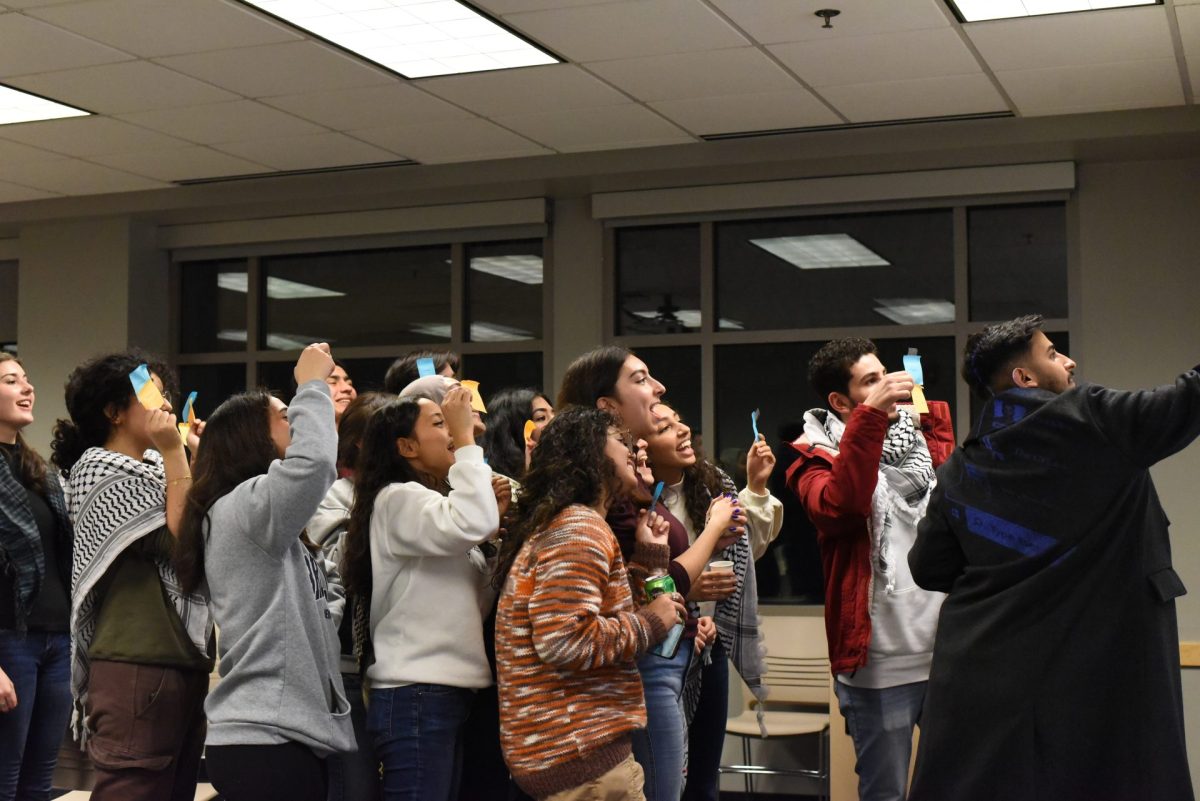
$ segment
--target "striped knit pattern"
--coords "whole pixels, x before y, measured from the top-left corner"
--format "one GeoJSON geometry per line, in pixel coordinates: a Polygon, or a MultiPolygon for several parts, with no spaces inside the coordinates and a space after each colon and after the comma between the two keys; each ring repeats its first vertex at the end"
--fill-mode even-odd
{"type": "MultiPolygon", "coordinates": [[[[515,559],[498,604],[496,645],[502,748],[513,777],[525,791],[538,798],[578,786],[605,773],[629,754],[629,733],[646,725],[646,710],[635,660],[667,633],[661,622],[633,608],[630,580],[617,541],[603,518],[587,507],[576,505],[563,510],[546,529],[529,538],[515,559]]],[[[667,566],[668,548],[652,546],[638,550],[633,558],[650,569],[667,566]]]]}

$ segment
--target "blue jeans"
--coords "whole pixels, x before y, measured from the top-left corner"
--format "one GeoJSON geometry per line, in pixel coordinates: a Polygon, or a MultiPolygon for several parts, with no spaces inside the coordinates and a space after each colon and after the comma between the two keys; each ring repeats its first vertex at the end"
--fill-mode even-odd
{"type": "Polygon", "coordinates": [[[839,703],[839,708],[847,723],[856,753],[860,801],[905,801],[914,727],[919,723],[927,682],[920,682],[880,689],[852,687],[835,680],[834,684],[839,703]]]}
{"type": "Polygon", "coordinates": [[[667,659],[647,652],[637,663],[643,685],[648,720],[646,729],[635,732],[633,738],[633,754],[645,773],[644,793],[648,801],[680,801],[685,780],[684,767],[687,750],[687,729],[682,702],[682,690],[694,641],[684,638],[674,658],[667,659]]]}
{"type": "Polygon", "coordinates": [[[0,713],[0,799],[16,799],[20,801],[42,801],[49,799],[58,750],[68,726],[72,704],[70,688],[70,639],[68,633],[20,632],[0,629],[0,667],[14,684],[18,706],[8,713],[0,713]]]}
{"type": "Polygon", "coordinates": [[[462,758],[462,731],[470,711],[474,690],[431,684],[416,684],[402,687],[371,690],[367,714],[367,727],[374,739],[376,753],[383,764],[383,796],[386,801],[453,801],[457,798],[462,758]]]}
{"type": "Polygon", "coordinates": [[[362,681],[357,673],[342,673],[346,696],[349,702],[357,750],[353,752],[334,754],[327,759],[328,779],[328,801],[379,801],[381,791],[378,759],[367,727],[366,710],[362,690],[362,681]]]}

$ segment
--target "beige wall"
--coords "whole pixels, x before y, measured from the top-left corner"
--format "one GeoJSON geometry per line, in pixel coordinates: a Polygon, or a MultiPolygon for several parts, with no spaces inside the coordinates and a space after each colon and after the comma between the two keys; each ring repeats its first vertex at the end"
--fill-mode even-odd
{"type": "MultiPolygon", "coordinates": [[[[1077,279],[1073,295],[1072,347],[1082,376],[1117,387],[1163,384],[1200,360],[1200,109],[1189,108],[1047,120],[1006,120],[834,133],[661,149],[391,171],[386,176],[328,175],[242,186],[195,187],[102,199],[79,199],[0,206],[0,237],[17,237],[20,257],[20,351],[39,386],[38,419],[29,440],[44,450],[53,419],[62,413],[61,385],[71,367],[94,352],[133,343],[162,352],[167,344],[166,253],[155,247],[155,230],[161,224],[540,196],[552,199],[552,273],[548,289],[551,320],[548,387],[554,384],[572,357],[601,341],[604,227],[591,217],[591,192],[825,175],[1069,159],[1079,164],[1078,188],[1070,205],[1077,279]]],[[[1184,639],[1200,640],[1200,509],[1192,501],[1200,468],[1200,445],[1155,468],[1159,489],[1173,524],[1176,568],[1194,592],[1180,601],[1180,626],[1184,639]]],[[[1184,674],[1193,770],[1200,787],[1200,670],[1184,674]]]]}

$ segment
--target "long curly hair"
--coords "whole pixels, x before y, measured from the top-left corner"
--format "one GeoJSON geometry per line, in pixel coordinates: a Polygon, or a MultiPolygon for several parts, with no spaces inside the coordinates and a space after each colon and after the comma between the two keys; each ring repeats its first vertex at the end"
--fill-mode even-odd
{"type": "Polygon", "coordinates": [[[574,504],[592,506],[604,499],[615,499],[621,494],[621,484],[615,468],[605,452],[609,429],[620,426],[611,414],[593,407],[569,406],[546,426],[532,454],[530,468],[526,473],[501,545],[492,584],[500,589],[525,540],[546,527],[565,508],[574,504]]]}
{"type": "Polygon", "coordinates": [[[260,389],[237,394],[220,404],[208,418],[192,468],[193,482],[187,497],[184,516],[179,536],[172,559],[183,590],[193,592],[204,580],[204,521],[213,504],[246,480],[267,473],[273,460],[278,458],[277,449],[270,435],[270,392],[260,389]]]}
{"type": "Polygon", "coordinates": [[[65,398],[69,419],[58,419],[53,431],[52,460],[66,476],[88,447],[101,447],[107,442],[113,427],[112,416],[116,410],[127,408],[135,399],[130,373],[145,362],[152,373],[159,376],[167,393],[173,395],[176,389],[174,373],[166,364],[156,358],[135,349],[96,357],[75,368],[69,375],[65,390],[65,398]]]}
{"type": "MultiPolygon", "coordinates": [[[[46,489],[46,475],[47,467],[43,458],[34,450],[26,444],[19,430],[16,435],[16,472],[21,483],[27,485],[36,492],[44,494],[46,489]]],[[[21,361],[15,356],[6,352],[0,352],[0,364],[11,360],[23,368],[21,361]]]]}
{"type": "Polygon", "coordinates": [[[370,549],[370,525],[376,499],[382,489],[392,483],[413,481],[441,491],[441,482],[416,470],[397,448],[397,438],[411,437],[421,412],[420,400],[411,398],[392,400],[372,413],[367,421],[361,440],[354,478],[355,489],[353,505],[350,512],[340,569],[347,594],[369,600],[372,589],[372,569],[370,549]]]}

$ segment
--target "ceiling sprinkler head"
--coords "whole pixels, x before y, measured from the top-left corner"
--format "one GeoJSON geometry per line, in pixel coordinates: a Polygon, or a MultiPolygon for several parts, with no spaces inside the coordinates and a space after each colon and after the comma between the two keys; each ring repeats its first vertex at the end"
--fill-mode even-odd
{"type": "Polygon", "coordinates": [[[815,16],[821,17],[825,21],[821,28],[832,29],[831,19],[840,14],[840,10],[836,9],[821,9],[814,12],[815,16]]]}

